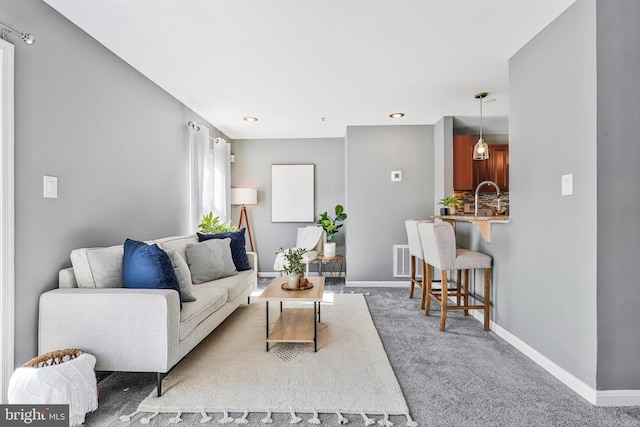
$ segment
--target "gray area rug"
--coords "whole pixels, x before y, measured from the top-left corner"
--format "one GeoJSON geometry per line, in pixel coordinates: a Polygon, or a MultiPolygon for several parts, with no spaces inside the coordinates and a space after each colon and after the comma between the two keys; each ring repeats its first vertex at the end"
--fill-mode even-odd
{"type": "MultiPolygon", "coordinates": [[[[425,317],[419,309],[419,290],[413,300],[408,299],[408,290],[401,288],[375,288],[361,289],[345,288],[339,284],[326,287],[328,291],[365,292],[370,312],[408,405],[412,418],[422,426],[640,426],[640,407],[603,408],[593,406],[493,333],[483,332],[481,323],[470,317],[464,318],[461,312],[450,313],[447,320],[447,333],[438,333],[439,317],[437,307],[432,317],[425,317]]],[[[119,373],[110,374],[99,383],[99,409],[85,417],[87,426],[114,426],[141,425],[139,419],[124,423],[117,418],[122,414],[130,414],[155,387],[155,375],[146,373],[119,373]]],[[[285,414],[272,414],[273,426],[281,427],[290,426],[291,415],[285,414]]],[[[201,414],[182,414],[183,425],[200,425],[201,414]]],[[[173,415],[161,414],[151,420],[149,426],[166,426],[173,415]]],[[[319,420],[326,425],[338,425],[336,415],[320,413],[319,420]]],[[[250,424],[260,425],[264,414],[250,414],[247,419],[250,424]]],[[[403,416],[392,416],[388,419],[397,426],[404,426],[408,420],[403,416]]],[[[365,425],[361,416],[346,415],[351,425],[365,425]]],[[[297,414],[304,420],[310,419],[314,414],[297,414]]],[[[208,425],[216,425],[219,421],[217,416],[208,425]]],[[[232,413],[231,417],[240,418],[243,413],[232,413]]],[[[262,286],[269,280],[261,279],[262,286]]]]}

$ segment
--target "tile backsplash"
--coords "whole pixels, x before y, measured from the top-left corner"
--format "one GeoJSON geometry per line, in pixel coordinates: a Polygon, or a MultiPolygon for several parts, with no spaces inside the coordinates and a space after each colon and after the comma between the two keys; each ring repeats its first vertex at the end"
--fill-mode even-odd
{"type": "MultiPolygon", "coordinates": [[[[487,193],[479,193],[478,198],[478,207],[479,213],[483,210],[488,210],[487,214],[491,216],[491,205],[496,205],[497,201],[496,192],[489,192],[487,193]]],[[[463,201],[463,207],[464,213],[474,214],[475,192],[470,191],[468,192],[461,192],[457,191],[453,194],[463,201]]],[[[504,215],[509,215],[509,192],[500,193],[501,206],[505,206],[508,208],[504,215]]]]}

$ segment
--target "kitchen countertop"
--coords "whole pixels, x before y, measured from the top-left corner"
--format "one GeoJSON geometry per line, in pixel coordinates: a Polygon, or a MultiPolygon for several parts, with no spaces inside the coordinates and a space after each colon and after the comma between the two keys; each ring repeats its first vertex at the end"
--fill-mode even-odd
{"type": "Polygon", "coordinates": [[[492,223],[509,223],[509,215],[483,216],[475,216],[472,214],[463,214],[461,215],[434,215],[432,218],[449,222],[453,225],[455,231],[455,222],[458,221],[470,222],[476,225],[484,239],[487,243],[491,243],[491,227],[492,223]]]}

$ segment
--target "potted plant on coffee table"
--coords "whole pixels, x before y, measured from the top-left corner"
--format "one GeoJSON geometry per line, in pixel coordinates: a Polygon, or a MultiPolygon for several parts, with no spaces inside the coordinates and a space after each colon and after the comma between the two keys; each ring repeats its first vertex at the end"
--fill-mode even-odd
{"type": "Polygon", "coordinates": [[[324,244],[323,255],[328,258],[336,256],[336,244],[333,240],[335,236],[343,225],[339,223],[344,221],[347,217],[347,215],[342,205],[335,205],[335,217],[330,217],[326,211],[322,213],[316,223],[324,229],[327,235],[327,243],[324,244]]]}
{"type": "Polygon", "coordinates": [[[301,248],[281,249],[276,253],[282,253],[285,259],[285,263],[280,271],[288,276],[287,285],[287,289],[295,289],[299,287],[305,270],[305,266],[303,260],[303,256],[308,250],[301,248]]]}
{"type": "Polygon", "coordinates": [[[440,200],[438,203],[446,207],[440,209],[440,215],[455,215],[456,211],[456,208],[462,207],[462,200],[458,199],[454,196],[449,196],[440,200]]]}

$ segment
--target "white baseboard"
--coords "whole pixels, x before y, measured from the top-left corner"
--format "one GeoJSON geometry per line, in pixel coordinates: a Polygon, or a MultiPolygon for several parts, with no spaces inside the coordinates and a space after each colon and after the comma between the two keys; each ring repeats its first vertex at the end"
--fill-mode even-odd
{"type": "MultiPolygon", "coordinates": [[[[640,406],[640,390],[597,390],[582,381],[558,365],[511,333],[491,320],[490,324],[491,330],[567,386],[593,405],[598,406],[640,406]]],[[[478,310],[470,310],[470,314],[480,322],[484,322],[484,317],[482,312],[478,310]]]]}
{"type": "Polygon", "coordinates": [[[276,277],[280,276],[280,273],[278,272],[258,272],[258,277],[276,277]]]}
{"type": "Polygon", "coordinates": [[[410,284],[410,282],[400,281],[346,281],[345,284],[348,287],[408,287],[410,284]]]}

